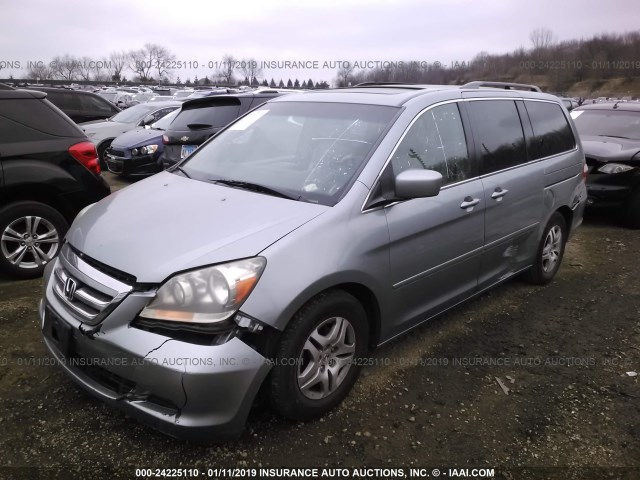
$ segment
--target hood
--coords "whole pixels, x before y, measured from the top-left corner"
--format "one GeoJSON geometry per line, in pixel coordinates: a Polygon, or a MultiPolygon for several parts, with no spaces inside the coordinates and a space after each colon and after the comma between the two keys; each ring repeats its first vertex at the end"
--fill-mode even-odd
{"type": "Polygon", "coordinates": [[[79,126],[86,134],[93,143],[98,143],[104,139],[117,137],[123,133],[127,132],[136,127],[135,123],[133,124],[109,121],[100,121],[93,123],[84,123],[79,126]]]}
{"type": "Polygon", "coordinates": [[[142,127],[138,127],[115,138],[111,144],[112,148],[123,150],[155,143],[156,144],[162,145],[162,136],[165,130],[153,129],[149,129],[142,127]]]}
{"type": "Polygon", "coordinates": [[[190,179],[167,172],[162,172],[114,193],[79,214],[66,236],[67,241],[80,251],[106,265],[135,276],[141,283],[160,283],[177,272],[221,262],[254,256],[292,231],[326,211],[330,207],[285,199],[190,179]]]}
{"type": "MultiPolygon", "coordinates": [[[[640,152],[640,140],[625,139],[605,136],[582,136],[581,139],[585,156],[604,163],[611,162],[629,162],[634,156],[640,152]]],[[[640,161],[640,157],[633,160],[640,161]]]]}

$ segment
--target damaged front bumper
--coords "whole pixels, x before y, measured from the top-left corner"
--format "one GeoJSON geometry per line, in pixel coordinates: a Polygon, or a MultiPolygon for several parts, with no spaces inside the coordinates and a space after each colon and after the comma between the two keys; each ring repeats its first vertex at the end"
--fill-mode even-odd
{"type": "MultiPolygon", "coordinates": [[[[53,271],[61,261],[60,257],[46,268],[45,275],[45,291],[40,306],[40,316],[45,345],[71,379],[93,395],[156,429],[176,437],[205,440],[235,438],[241,434],[252,403],[270,368],[269,361],[238,338],[233,338],[219,345],[202,345],[189,343],[133,327],[131,322],[148,301],[150,295],[133,291],[124,297],[95,328],[90,328],[73,313],[58,292],[54,292],[55,280],[53,271]]],[[[74,270],[73,275],[86,282],[83,272],[74,270]]],[[[64,265],[73,271],[74,266],[64,265]]]]}

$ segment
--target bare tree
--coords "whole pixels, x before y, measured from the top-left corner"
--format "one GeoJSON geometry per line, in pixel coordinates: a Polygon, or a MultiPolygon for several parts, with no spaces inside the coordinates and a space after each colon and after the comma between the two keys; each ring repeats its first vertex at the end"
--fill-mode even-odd
{"type": "Polygon", "coordinates": [[[90,80],[94,69],[96,64],[98,64],[94,60],[87,56],[82,57],[77,59],[77,74],[80,79],[86,81],[90,80]]]}
{"type": "Polygon", "coordinates": [[[28,69],[27,74],[27,78],[32,79],[48,80],[53,78],[53,72],[51,68],[44,62],[38,62],[37,64],[28,69]]]}
{"type": "Polygon", "coordinates": [[[108,60],[107,69],[110,76],[110,80],[119,81],[121,80],[122,72],[126,68],[129,58],[128,54],[123,51],[117,52],[115,51],[110,53],[108,60]]]}
{"type": "Polygon", "coordinates": [[[349,86],[349,80],[351,77],[354,70],[354,66],[349,63],[349,62],[344,61],[338,70],[338,86],[342,86],[345,87],[349,86]]]}
{"type": "Polygon", "coordinates": [[[222,65],[220,69],[218,69],[217,73],[221,81],[228,85],[233,85],[235,81],[234,74],[236,63],[236,58],[229,54],[224,54],[222,61],[222,65]]]}
{"type": "Polygon", "coordinates": [[[69,81],[77,79],[79,73],[78,69],[79,63],[78,59],[66,53],[64,56],[58,56],[54,57],[50,65],[53,72],[53,77],[69,81]]]}
{"type": "Polygon", "coordinates": [[[145,49],[149,54],[150,58],[152,58],[154,63],[154,67],[157,72],[157,77],[159,81],[166,77],[167,79],[171,76],[172,64],[175,60],[175,55],[170,52],[167,48],[157,44],[151,44],[149,43],[145,45],[145,49]]]}
{"type": "Polygon", "coordinates": [[[540,27],[535,29],[530,33],[529,37],[532,44],[534,50],[544,49],[549,47],[555,43],[555,35],[551,29],[540,27]]]}
{"type": "Polygon", "coordinates": [[[253,83],[253,79],[256,79],[260,77],[262,73],[262,68],[260,68],[258,61],[252,58],[244,59],[237,63],[239,73],[240,72],[241,76],[249,80],[250,83],[253,83]]]}
{"type": "Polygon", "coordinates": [[[150,53],[146,49],[132,50],[128,55],[129,59],[128,65],[131,71],[135,73],[139,78],[143,82],[151,80],[151,71],[154,66],[153,63],[153,58],[150,53]]]}
{"type": "Polygon", "coordinates": [[[92,73],[93,80],[98,81],[107,81],[112,80],[110,62],[108,58],[104,57],[103,58],[94,62],[91,69],[92,73]]]}

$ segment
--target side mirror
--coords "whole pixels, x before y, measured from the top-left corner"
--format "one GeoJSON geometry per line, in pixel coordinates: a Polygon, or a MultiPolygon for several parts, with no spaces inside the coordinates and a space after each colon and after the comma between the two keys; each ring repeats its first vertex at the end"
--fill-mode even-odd
{"type": "Polygon", "coordinates": [[[438,196],[443,180],[442,175],[438,172],[432,170],[414,169],[409,169],[398,174],[395,178],[395,197],[408,199],[413,198],[420,198],[438,196]]]}
{"type": "Polygon", "coordinates": [[[155,122],[155,117],[151,114],[150,114],[143,118],[142,122],[141,120],[141,125],[144,126],[150,125],[155,122]]]}

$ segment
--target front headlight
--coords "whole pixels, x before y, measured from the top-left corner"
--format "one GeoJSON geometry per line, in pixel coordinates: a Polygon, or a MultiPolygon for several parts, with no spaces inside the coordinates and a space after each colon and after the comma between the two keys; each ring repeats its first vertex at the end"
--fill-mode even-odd
{"type": "Polygon", "coordinates": [[[148,154],[152,154],[156,152],[158,147],[158,145],[148,145],[140,148],[140,153],[143,155],[148,154]]]}
{"type": "Polygon", "coordinates": [[[262,257],[249,258],[176,275],[170,279],[158,289],[156,296],[147,307],[142,310],[140,317],[151,319],[205,325],[214,325],[224,322],[236,312],[249,295],[255,286],[266,264],[266,259],[262,257]]]}
{"type": "Polygon", "coordinates": [[[634,167],[628,165],[616,163],[607,163],[597,170],[602,173],[613,174],[621,173],[626,172],[633,169],[634,167]]]}

